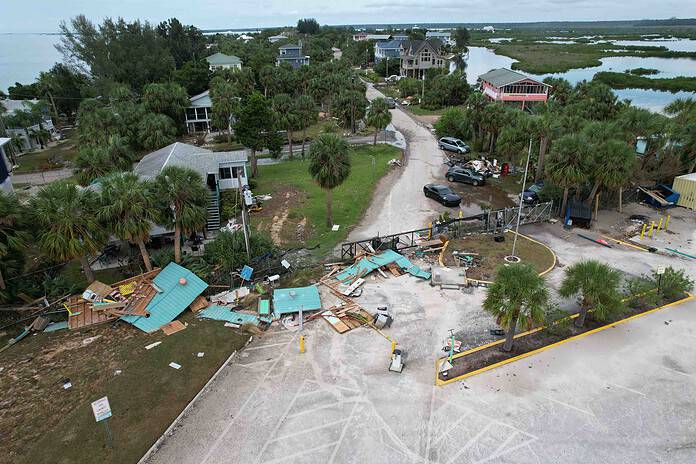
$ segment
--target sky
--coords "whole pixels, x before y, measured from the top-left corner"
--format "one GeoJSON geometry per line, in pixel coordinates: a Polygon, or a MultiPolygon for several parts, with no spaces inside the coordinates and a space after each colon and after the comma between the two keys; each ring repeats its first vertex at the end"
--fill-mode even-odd
{"type": "Polygon", "coordinates": [[[61,21],[83,13],[97,23],[105,17],[123,17],[128,20],[141,19],[156,23],[175,16],[184,24],[192,24],[202,29],[247,28],[294,25],[300,17],[314,17],[322,24],[354,24],[456,22],[517,22],[571,20],[575,21],[602,20],[685,18],[696,18],[696,0],[445,0],[201,0],[0,0],[0,33],[15,32],[56,32],[61,21]]]}

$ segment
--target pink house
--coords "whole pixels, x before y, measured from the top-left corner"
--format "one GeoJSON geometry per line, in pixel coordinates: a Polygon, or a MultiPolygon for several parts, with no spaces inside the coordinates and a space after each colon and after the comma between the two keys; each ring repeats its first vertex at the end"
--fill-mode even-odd
{"type": "Polygon", "coordinates": [[[506,102],[521,102],[522,108],[524,108],[526,102],[547,102],[551,86],[511,70],[502,68],[491,71],[480,76],[479,77],[483,94],[492,100],[506,102]]]}

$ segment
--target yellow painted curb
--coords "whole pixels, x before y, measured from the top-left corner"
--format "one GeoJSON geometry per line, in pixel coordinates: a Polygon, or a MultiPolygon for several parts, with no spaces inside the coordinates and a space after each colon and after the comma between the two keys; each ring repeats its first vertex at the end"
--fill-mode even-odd
{"type": "MultiPolygon", "coordinates": [[[[439,377],[439,371],[440,365],[450,357],[439,358],[435,362],[435,370],[436,372],[435,385],[439,386],[444,385],[473,376],[477,375],[500,366],[511,363],[573,340],[579,339],[629,321],[658,311],[666,308],[679,305],[691,300],[696,299],[696,295],[689,293],[687,297],[676,301],[608,324],[537,349],[499,362],[448,380],[441,380],[439,377]]],[[[493,346],[504,343],[504,338],[454,355],[453,358],[458,358],[477,351],[493,346]]],[[[516,335],[515,334],[514,339],[528,335],[537,332],[546,328],[546,326],[542,326],[516,335]]],[[[577,313],[569,317],[572,319],[578,317],[577,313]]]]}

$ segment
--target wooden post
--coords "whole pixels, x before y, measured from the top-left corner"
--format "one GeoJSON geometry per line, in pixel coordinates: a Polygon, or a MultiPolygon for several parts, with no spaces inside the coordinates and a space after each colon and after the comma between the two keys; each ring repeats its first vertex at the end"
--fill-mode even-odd
{"type": "Polygon", "coordinates": [[[619,212],[622,213],[622,195],[623,189],[621,186],[619,189],[619,212]]]}
{"type": "Polygon", "coordinates": [[[593,220],[596,222],[597,221],[598,207],[600,194],[598,193],[597,192],[595,199],[595,204],[593,220]]]}

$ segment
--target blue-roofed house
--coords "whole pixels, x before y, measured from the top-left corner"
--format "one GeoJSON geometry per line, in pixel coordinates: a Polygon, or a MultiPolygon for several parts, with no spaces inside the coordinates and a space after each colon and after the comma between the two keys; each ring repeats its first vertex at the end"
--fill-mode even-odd
{"type": "Polygon", "coordinates": [[[148,333],[156,332],[162,326],[171,322],[177,317],[207,288],[208,284],[198,277],[191,271],[175,263],[169,263],[152,281],[158,292],[146,307],[149,316],[123,316],[121,319],[148,333]]]}
{"type": "Polygon", "coordinates": [[[401,53],[401,41],[397,40],[392,40],[388,41],[380,41],[376,42],[374,46],[375,62],[377,63],[387,58],[396,60],[400,59],[401,53]]]}
{"type": "Polygon", "coordinates": [[[279,47],[279,54],[276,61],[276,66],[280,66],[281,63],[285,62],[290,64],[295,70],[303,65],[309,65],[310,61],[310,57],[302,54],[302,45],[292,44],[287,44],[279,47]]]}

